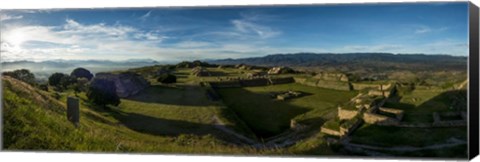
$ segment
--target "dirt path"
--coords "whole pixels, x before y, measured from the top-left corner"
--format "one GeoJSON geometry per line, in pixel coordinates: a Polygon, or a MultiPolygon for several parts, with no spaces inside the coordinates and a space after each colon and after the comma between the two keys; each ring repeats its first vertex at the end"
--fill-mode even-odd
{"type": "Polygon", "coordinates": [[[456,146],[464,144],[467,144],[467,142],[455,138],[451,138],[446,141],[446,143],[438,144],[431,145],[422,147],[406,146],[383,147],[360,144],[355,144],[351,143],[347,140],[341,143],[348,147],[353,147],[365,149],[375,150],[394,151],[408,152],[426,150],[435,149],[439,149],[456,146]]]}
{"type": "Polygon", "coordinates": [[[249,144],[254,145],[258,144],[258,142],[255,142],[255,141],[240,134],[229,128],[224,125],[227,125],[216,116],[213,116],[212,118],[215,128],[216,128],[224,132],[234,136],[237,138],[246,142],[249,144]]]}

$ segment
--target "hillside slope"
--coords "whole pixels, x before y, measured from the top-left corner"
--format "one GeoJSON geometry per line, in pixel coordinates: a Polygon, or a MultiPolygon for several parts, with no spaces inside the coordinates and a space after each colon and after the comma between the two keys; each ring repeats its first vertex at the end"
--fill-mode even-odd
{"type": "Polygon", "coordinates": [[[6,150],[32,150],[55,151],[77,151],[100,152],[134,152],[193,153],[224,153],[233,154],[253,152],[254,150],[248,147],[236,146],[225,142],[211,135],[195,135],[187,134],[176,136],[161,136],[138,132],[129,128],[121,123],[112,113],[81,103],[80,126],[77,128],[66,119],[65,94],[63,94],[60,100],[53,99],[48,92],[39,90],[25,83],[10,77],[2,76],[3,104],[3,144],[2,148],[6,150]]]}

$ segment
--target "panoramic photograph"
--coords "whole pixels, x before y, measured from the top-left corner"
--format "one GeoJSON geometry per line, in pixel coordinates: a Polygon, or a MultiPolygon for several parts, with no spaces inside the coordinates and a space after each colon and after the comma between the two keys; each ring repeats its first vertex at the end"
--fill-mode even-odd
{"type": "Polygon", "coordinates": [[[468,155],[467,120],[468,62],[469,51],[468,34],[468,2],[431,2],[427,3],[388,3],[190,7],[110,8],[72,9],[34,9],[0,10],[1,101],[2,150],[11,151],[159,154],[324,157],[397,157],[466,159],[468,155]]]}

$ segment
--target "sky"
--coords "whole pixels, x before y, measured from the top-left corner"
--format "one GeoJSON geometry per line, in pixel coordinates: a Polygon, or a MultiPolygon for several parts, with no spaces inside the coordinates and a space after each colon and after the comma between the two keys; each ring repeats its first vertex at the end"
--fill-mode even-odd
{"type": "Polygon", "coordinates": [[[0,10],[1,61],[16,61],[20,60],[41,61],[58,59],[71,60],[110,60],[149,59],[160,61],[180,61],[184,60],[259,57],[271,54],[308,52],[325,53],[379,52],[410,54],[417,53],[468,56],[468,3],[464,2],[441,3],[346,4],[331,5],[269,6],[205,7],[120,8],[17,10],[0,10]]]}

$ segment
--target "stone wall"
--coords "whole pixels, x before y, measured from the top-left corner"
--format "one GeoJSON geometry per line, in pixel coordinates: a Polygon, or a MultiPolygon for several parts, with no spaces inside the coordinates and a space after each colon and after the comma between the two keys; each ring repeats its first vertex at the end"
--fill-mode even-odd
{"type": "Polygon", "coordinates": [[[269,85],[269,80],[264,78],[260,78],[258,79],[254,79],[240,80],[240,82],[241,86],[245,87],[260,86],[265,86],[269,85]]]}
{"type": "Polygon", "coordinates": [[[390,108],[382,107],[380,107],[379,110],[381,112],[389,113],[394,114],[399,121],[402,120],[402,119],[404,115],[404,111],[402,110],[390,108]]]}
{"type": "Polygon", "coordinates": [[[363,118],[366,123],[372,124],[389,125],[398,125],[399,123],[399,121],[397,119],[389,117],[382,115],[366,112],[363,114],[363,118]]]}
{"type": "Polygon", "coordinates": [[[294,77],[288,77],[284,78],[272,78],[268,81],[270,81],[270,84],[274,85],[279,84],[284,84],[293,83],[296,81],[292,78],[294,77]]]}
{"type": "Polygon", "coordinates": [[[327,134],[335,136],[342,136],[342,133],[339,131],[323,127],[321,127],[321,132],[327,134]]]}
{"type": "Polygon", "coordinates": [[[349,127],[340,126],[340,134],[343,136],[348,135],[357,129],[363,122],[363,120],[356,120],[356,122],[352,125],[349,127]]]}
{"type": "Polygon", "coordinates": [[[324,80],[312,78],[294,78],[294,81],[297,83],[309,86],[325,88],[329,89],[342,90],[348,91],[352,90],[352,86],[351,85],[349,82],[337,81],[324,80]]]}
{"type": "Polygon", "coordinates": [[[242,86],[239,81],[240,80],[233,80],[231,81],[223,81],[213,82],[209,82],[212,87],[215,88],[235,88],[242,87],[242,86]]]}
{"type": "Polygon", "coordinates": [[[344,109],[340,107],[338,107],[338,116],[340,120],[348,120],[354,118],[359,113],[358,110],[354,110],[344,109]]]}

